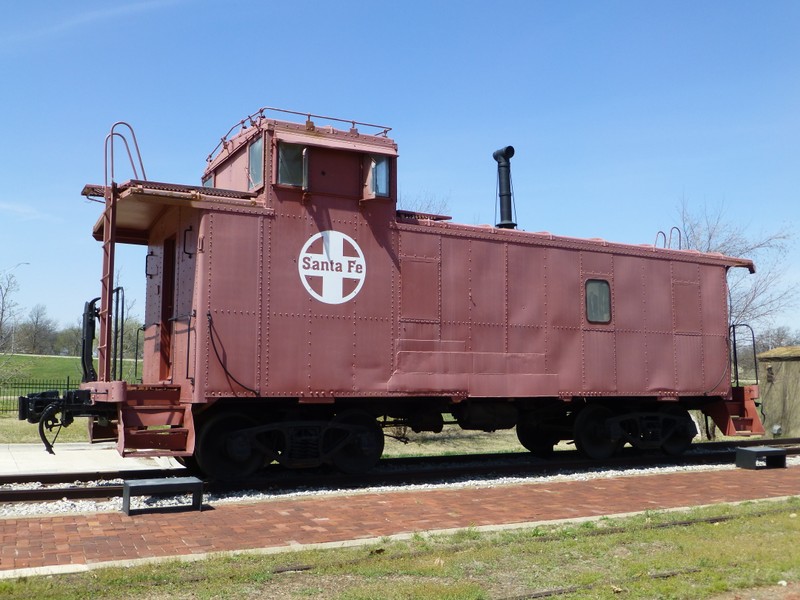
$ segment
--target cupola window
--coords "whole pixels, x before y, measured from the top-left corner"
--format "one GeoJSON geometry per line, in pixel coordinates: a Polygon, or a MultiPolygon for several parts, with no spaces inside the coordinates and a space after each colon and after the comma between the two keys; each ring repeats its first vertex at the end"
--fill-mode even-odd
{"type": "Polygon", "coordinates": [[[277,183],[279,184],[306,188],[307,172],[307,152],[305,147],[301,145],[284,143],[280,143],[278,153],[278,176],[277,183]]]}
{"type": "Polygon", "coordinates": [[[250,145],[248,149],[248,190],[257,189],[263,185],[264,158],[263,147],[263,139],[260,135],[250,145]]]}
{"type": "Polygon", "coordinates": [[[371,191],[374,196],[386,197],[390,194],[389,186],[390,160],[388,156],[373,156],[371,162],[372,166],[371,179],[371,191]]]}

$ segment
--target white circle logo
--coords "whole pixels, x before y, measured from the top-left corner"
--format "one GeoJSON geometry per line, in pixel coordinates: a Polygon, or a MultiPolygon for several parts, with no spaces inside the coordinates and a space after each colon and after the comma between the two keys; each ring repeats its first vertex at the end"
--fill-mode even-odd
{"type": "Polygon", "coordinates": [[[350,237],[338,231],[328,230],[314,235],[307,240],[299,255],[298,270],[302,283],[311,296],[322,302],[329,304],[342,304],[354,298],[362,288],[366,275],[366,264],[363,253],[357,243],[350,237]]]}

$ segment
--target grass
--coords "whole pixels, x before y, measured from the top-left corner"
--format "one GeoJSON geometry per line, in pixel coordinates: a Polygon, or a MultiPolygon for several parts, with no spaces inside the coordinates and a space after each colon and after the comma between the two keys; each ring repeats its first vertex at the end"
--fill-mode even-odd
{"type": "MultiPolygon", "coordinates": [[[[77,387],[81,379],[80,358],[74,357],[20,355],[6,355],[2,357],[0,381],[6,373],[13,373],[18,379],[60,381],[70,380],[77,387]]],[[[37,426],[17,419],[16,409],[12,412],[0,411],[0,443],[40,443],[37,426]]],[[[88,432],[85,419],[78,419],[69,427],[62,429],[57,441],[64,442],[88,442],[88,432]]],[[[16,398],[3,397],[4,407],[9,403],[16,407],[16,398]]]]}
{"type": "Polygon", "coordinates": [[[223,598],[328,598],[340,600],[393,599],[476,599],[530,597],[545,590],[559,591],[555,597],[570,599],[653,599],[658,598],[705,599],[727,591],[747,589],[800,579],[800,499],[786,501],[723,505],[684,512],[648,513],[625,519],[605,518],[595,522],[487,533],[469,529],[454,535],[416,536],[404,541],[389,540],[359,548],[290,552],[274,555],[241,554],[188,563],[176,561],[146,566],[101,569],[82,574],[0,581],[0,598],[142,598],[146,599],[223,598]],[[718,524],[705,522],[685,523],[709,517],[730,518],[718,524]]]}
{"type": "MultiPolygon", "coordinates": [[[[38,431],[38,425],[31,424],[26,421],[19,421],[16,413],[9,413],[1,412],[0,417],[0,444],[12,444],[41,443],[38,431]]],[[[70,426],[62,429],[58,436],[56,443],[79,442],[88,442],[88,430],[87,419],[77,418],[70,426]]]]}
{"type": "MultiPolygon", "coordinates": [[[[71,356],[50,356],[18,354],[14,355],[5,355],[0,358],[0,382],[11,374],[15,379],[44,380],[65,380],[69,377],[71,381],[80,382],[82,375],[81,362],[79,357],[71,356]]],[[[125,377],[133,377],[134,359],[124,359],[123,363],[128,372],[125,377]]],[[[139,373],[141,373],[141,361],[139,361],[139,373]]],[[[95,359],[95,368],[98,363],[95,359]]]]}
{"type": "Polygon", "coordinates": [[[517,439],[515,430],[502,430],[490,433],[479,431],[465,431],[454,425],[446,425],[442,433],[414,433],[410,431],[406,432],[407,444],[389,436],[393,431],[388,428],[383,456],[388,457],[439,456],[487,453],[526,452],[517,439]]]}
{"type": "MultiPolygon", "coordinates": [[[[71,386],[78,387],[82,377],[80,358],[67,356],[9,355],[5,355],[0,358],[0,382],[11,373],[16,380],[59,381],[67,382],[68,377],[71,386]]],[[[16,412],[16,396],[12,397],[2,396],[4,407],[10,404],[14,407],[13,412],[0,411],[0,443],[40,443],[37,426],[18,420],[16,412]]],[[[87,420],[79,417],[70,427],[63,428],[58,438],[58,442],[88,442],[87,420]]],[[[133,369],[133,360],[124,360],[126,368],[133,369]]]]}
{"type": "Polygon", "coordinates": [[[2,357],[2,363],[0,367],[0,381],[7,372],[19,379],[54,380],[64,380],[68,377],[78,383],[82,375],[80,358],[71,356],[52,356],[18,355],[6,355],[2,357]]]}

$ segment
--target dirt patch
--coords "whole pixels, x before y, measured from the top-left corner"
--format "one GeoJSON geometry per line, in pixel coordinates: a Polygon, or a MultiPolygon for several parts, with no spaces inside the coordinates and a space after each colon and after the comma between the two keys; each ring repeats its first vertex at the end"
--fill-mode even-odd
{"type": "Polygon", "coordinates": [[[780,585],[736,591],[713,597],[709,600],[800,600],[800,584],[796,583],[788,583],[786,586],[780,585]]]}

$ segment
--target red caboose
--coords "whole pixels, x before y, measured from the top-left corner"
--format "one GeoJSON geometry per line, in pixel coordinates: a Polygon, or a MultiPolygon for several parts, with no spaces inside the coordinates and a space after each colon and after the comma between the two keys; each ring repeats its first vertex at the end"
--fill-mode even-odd
{"type": "Polygon", "coordinates": [[[754,268],[750,261],[711,254],[516,231],[510,219],[508,173],[512,147],[497,152],[503,218],[498,227],[458,225],[446,217],[397,211],[397,148],[384,127],[308,115],[305,122],[293,123],[266,117],[264,108],[240,123],[241,132],[225,137],[209,160],[201,186],[167,184],[138,179],[118,185],[113,181],[113,129],[110,135],[112,178],[102,186],[86,186],[84,194],[104,196],[105,212],[93,230],[104,251],[101,305],[86,304],[83,385],[61,399],[33,397],[21,400],[21,416],[43,420],[45,430],[78,415],[90,416],[94,439],[117,439],[121,454],[169,455],[194,463],[212,477],[242,477],[272,460],[293,468],[329,463],[351,472],[374,465],[383,450],[382,425],[406,424],[416,431],[440,431],[449,414],[465,429],[493,430],[516,427],[521,444],[533,452],[546,455],[557,441],[570,438],[589,457],[608,457],[625,444],[682,453],[697,432],[687,410],[696,408],[711,416],[726,435],[763,432],[753,402],[758,389],[731,387],[726,273],[730,267],[754,268]],[[115,289],[112,279],[115,244],[147,244],[143,382],[130,385],[119,378],[115,289]],[[99,373],[93,374],[91,349],[95,314],[100,321],[99,373]],[[347,124],[343,130],[313,120],[347,124]]]}

